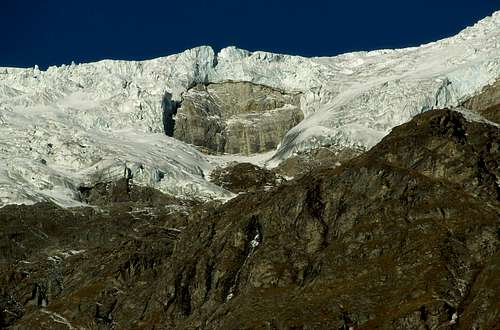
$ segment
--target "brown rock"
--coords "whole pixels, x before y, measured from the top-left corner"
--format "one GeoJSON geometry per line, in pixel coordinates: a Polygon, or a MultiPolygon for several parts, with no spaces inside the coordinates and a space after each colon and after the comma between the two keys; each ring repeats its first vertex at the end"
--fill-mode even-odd
{"type": "Polygon", "coordinates": [[[486,118],[492,121],[500,124],[500,81],[498,81],[493,84],[484,88],[482,92],[463,103],[463,106],[471,110],[478,112],[486,118]]]}
{"type": "Polygon", "coordinates": [[[173,136],[182,141],[206,148],[210,151],[217,153],[240,153],[247,154],[267,151],[275,148],[289,129],[299,123],[303,118],[303,114],[300,108],[300,94],[291,94],[268,87],[247,82],[227,82],[206,85],[198,85],[186,92],[174,118],[175,124],[173,136]]]}
{"type": "MultiPolygon", "coordinates": [[[[458,113],[447,110],[427,112],[399,127],[370,151],[340,166],[316,168],[299,179],[284,183],[269,191],[261,190],[241,195],[220,206],[190,206],[191,214],[166,208],[148,201],[111,202],[99,211],[92,209],[62,209],[46,204],[31,206],[8,206],[0,210],[0,322],[1,326],[22,329],[83,328],[106,329],[344,329],[402,329],[467,329],[474,328],[495,329],[500,325],[498,284],[500,208],[498,196],[498,169],[500,129],[486,124],[468,122],[458,113]],[[144,212],[134,212],[139,205],[144,212]]],[[[122,196],[123,189],[111,190],[122,196]]]]}

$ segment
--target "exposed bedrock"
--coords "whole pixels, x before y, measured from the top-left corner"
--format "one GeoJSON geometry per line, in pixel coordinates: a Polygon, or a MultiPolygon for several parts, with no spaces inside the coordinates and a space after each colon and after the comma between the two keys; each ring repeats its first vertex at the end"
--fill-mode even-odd
{"type": "Polygon", "coordinates": [[[486,118],[496,123],[500,123],[500,79],[493,84],[484,88],[482,92],[466,101],[463,106],[469,109],[479,113],[486,118]]]}
{"type": "Polygon", "coordinates": [[[300,122],[303,118],[303,114],[300,108],[300,93],[289,93],[261,85],[245,82],[225,82],[205,85],[196,85],[185,93],[180,107],[171,115],[170,123],[166,124],[165,127],[170,127],[175,123],[173,130],[173,136],[182,141],[198,146],[206,148],[208,152],[223,153],[239,153],[248,154],[268,151],[274,149],[279,143],[288,130],[300,122]]]}

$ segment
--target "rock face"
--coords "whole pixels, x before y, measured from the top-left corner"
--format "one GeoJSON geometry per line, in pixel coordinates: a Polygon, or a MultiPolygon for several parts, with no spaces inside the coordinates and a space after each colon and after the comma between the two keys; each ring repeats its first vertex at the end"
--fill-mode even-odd
{"type": "Polygon", "coordinates": [[[479,113],[486,118],[492,121],[500,124],[500,80],[487,87],[479,94],[466,101],[463,106],[471,110],[473,110],[479,113]]]}
{"type": "MultiPolygon", "coordinates": [[[[187,210],[193,215],[197,214],[195,202],[176,200],[153,189],[129,185],[124,179],[114,183],[100,184],[83,192],[82,196],[100,207],[65,209],[49,203],[41,203],[30,206],[10,205],[0,209],[0,328],[29,329],[71,329],[73,324],[80,329],[94,329],[129,328],[140,316],[157,286],[146,284],[153,283],[158,278],[161,267],[169,258],[180,230],[187,225],[189,217],[187,210]],[[118,309],[130,314],[129,321],[116,323],[118,309]]],[[[200,211],[202,213],[211,208],[206,203],[200,211]]]]}
{"type": "Polygon", "coordinates": [[[120,182],[106,191],[120,200],[102,208],[120,205],[111,212],[99,213],[92,209],[61,209],[45,205],[29,206],[10,206],[0,209],[0,325],[17,329],[87,328],[96,329],[349,329],[472,329],[497,329],[500,325],[498,270],[500,266],[500,128],[483,123],[469,122],[459,113],[447,109],[425,113],[395,129],[373,149],[339,166],[312,169],[309,174],[268,191],[260,190],[240,195],[221,206],[191,206],[191,213],[168,210],[146,201],[144,212],[134,212],[136,204],[130,204],[131,189],[120,182]]]}
{"type": "Polygon", "coordinates": [[[211,152],[220,153],[240,153],[247,154],[268,151],[274,149],[289,130],[303,119],[303,114],[300,108],[300,94],[287,93],[270,87],[246,82],[228,82],[204,85],[199,84],[186,92],[174,118],[175,123],[173,132],[173,136],[182,141],[206,148],[211,152]]]}
{"type": "MultiPolygon", "coordinates": [[[[1,209],[2,228],[1,233],[0,254],[0,328],[12,326],[16,329],[66,329],[72,324],[84,329],[109,329],[113,324],[117,308],[130,311],[132,319],[141,317],[131,310],[144,308],[147,298],[156,289],[145,284],[155,278],[157,267],[167,260],[172,251],[178,227],[187,223],[178,212],[175,217],[160,209],[152,210],[145,208],[135,209],[130,204],[100,212],[87,208],[71,211],[46,204],[38,204],[34,206],[8,206],[1,209]]],[[[124,322],[120,321],[119,328],[128,328],[124,322]]]]}

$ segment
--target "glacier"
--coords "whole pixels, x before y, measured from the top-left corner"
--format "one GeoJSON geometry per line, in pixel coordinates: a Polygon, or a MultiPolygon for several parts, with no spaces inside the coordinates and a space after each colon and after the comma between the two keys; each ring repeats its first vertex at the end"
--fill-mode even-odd
{"type": "Polygon", "coordinates": [[[54,66],[42,71],[38,68],[0,68],[0,207],[12,203],[33,203],[49,200],[63,206],[80,206],[78,188],[116,179],[124,176],[132,178],[134,184],[149,186],[179,197],[207,199],[228,199],[235,195],[206,180],[213,168],[230,160],[254,161],[273,166],[297,153],[321,146],[346,147],[365,150],[377,143],[393,128],[430,109],[457,106],[500,78],[500,11],[451,37],[417,47],[350,53],[332,57],[301,57],[227,47],[216,53],[211,47],[201,46],[178,54],[145,61],[105,60],[93,63],[54,66]],[[287,133],[275,152],[250,157],[205,155],[193,147],[165,135],[164,113],[182,99],[182,94],[196,84],[241,81],[261,84],[287,91],[301,93],[301,107],[306,118],[287,133]]]}

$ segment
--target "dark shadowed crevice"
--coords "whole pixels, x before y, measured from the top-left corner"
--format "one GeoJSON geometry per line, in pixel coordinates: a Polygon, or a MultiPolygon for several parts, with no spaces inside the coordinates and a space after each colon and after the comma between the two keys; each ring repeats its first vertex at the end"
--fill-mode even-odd
{"type": "Polygon", "coordinates": [[[172,100],[172,94],[166,92],[162,100],[162,109],[163,119],[162,117],[164,132],[165,134],[172,137],[174,133],[175,121],[174,117],[177,112],[177,110],[180,106],[181,102],[179,101],[172,100]]]}
{"type": "Polygon", "coordinates": [[[420,318],[424,323],[427,322],[429,316],[429,312],[426,306],[424,305],[422,305],[419,310],[420,314],[420,318]]]}

